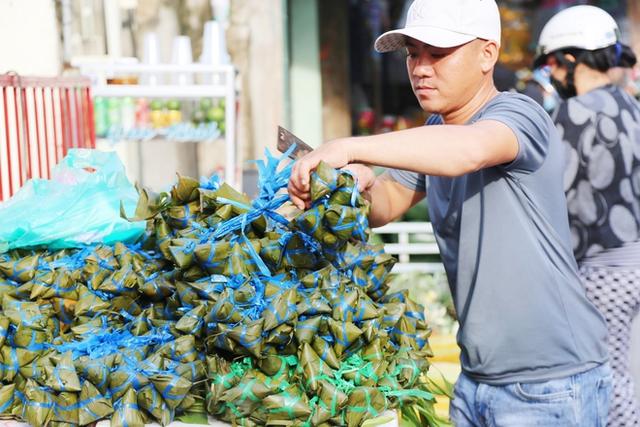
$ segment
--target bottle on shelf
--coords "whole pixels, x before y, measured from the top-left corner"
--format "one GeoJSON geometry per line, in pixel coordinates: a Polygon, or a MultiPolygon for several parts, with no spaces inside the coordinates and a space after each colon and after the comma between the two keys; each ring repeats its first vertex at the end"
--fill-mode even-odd
{"type": "Polygon", "coordinates": [[[150,115],[151,123],[152,127],[157,129],[162,128],[166,126],[165,121],[165,103],[163,100],[155,99],[150,103],[150,108],[151,110],[150,115]]]}
{"type": "Polygon", "coordinates": [[[109,129],[120,128],[122,123],[121,119],[121,115],[120,108],[121,102],[119,98],[109,98],[107,104],[108,114],[108,123],[109,129]]]}
{"type": "Polygon", "coordinates": [[[121,100],[120,113],[121,125],[124,132],[131,131],[135,127],[136,121],[136,108],[134,100],[132,97],[126,97],[121,100]]]}
{"type": "Polygon", "coordinates": [[[149,103],[146,98],[139,98],[136,102],[135,118],[136,128],[146,129],[151,126],[150,112],[150,108],[149,103]]]}
{"type": "Polygon", "coordinates": [[[108,112],[108,108],[107,99],[103,97],[94,97],[94,119],[96,136],[101,137],[106,136],[109,127],[108,112]]]}
{"type": "Polygon", "coordinates": [[[169,126],[178,124],[182,122],[182,104],[177,100],[169,100],[167,103],[167,116],[168,114],[167,121],[169,126]]]}

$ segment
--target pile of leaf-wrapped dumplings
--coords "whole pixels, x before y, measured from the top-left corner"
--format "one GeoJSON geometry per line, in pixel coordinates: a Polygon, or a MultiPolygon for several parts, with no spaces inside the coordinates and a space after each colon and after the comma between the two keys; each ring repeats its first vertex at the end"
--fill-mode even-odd
{"type": "Polygon", "coordinates": [[[113,426],[141,426],[153,420],[165,425],[176,417],[201,413],[239,425],[359,425],[365,420],[418,399],[432,399],[425,386],[429,332],[422,307],[409,300],[404,293],[389,294],[386,280],[394,259],[368,243],[368,203],[358,194],[353,176],[321,164],[311,179],[313,207],[290,220],[278,212],[289,198],[284,191],[292,165],[285,166],[267,153],[267,161],[258,162],[261,178],[260,195],[253,201],[218,181],[199,182],[182,176],[169,194],[141,192],[135,220],[148,220],[147,235],[136,245],[95,246],[54,252],[21,250],[0,255],[0,415],[20,417],[35,426],[85,425],[109,417],[113,426]]]}

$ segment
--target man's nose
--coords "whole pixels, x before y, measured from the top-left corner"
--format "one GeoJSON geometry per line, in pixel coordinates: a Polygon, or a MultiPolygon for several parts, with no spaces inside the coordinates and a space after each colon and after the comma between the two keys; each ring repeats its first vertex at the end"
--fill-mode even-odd
{"type": "Polygon", "coordinates": [[[433,63],[430,58],[425,56],[418,59],[414,67],[412,73],[416,76],[424,77],[428,77],[433,76],[434,70],[433,63]]]}

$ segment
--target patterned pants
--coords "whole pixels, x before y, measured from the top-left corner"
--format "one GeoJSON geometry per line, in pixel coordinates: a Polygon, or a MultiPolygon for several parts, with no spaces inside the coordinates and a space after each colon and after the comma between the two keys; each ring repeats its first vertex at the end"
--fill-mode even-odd
{"type": "Polygon", "coordinates": [[[608,423],[608,427],[640,427],[640,406],[635,396],[634,383],[630,373],[630,360],[631,330],[633,319],[638,315],[640,308],[640,269],[626,268],[607,268],[588,266],[582,266],[580,270],[588,297],[606,318],[608,329],[608,344],[611,366],[613,370],[613,391],[608,423]]]}

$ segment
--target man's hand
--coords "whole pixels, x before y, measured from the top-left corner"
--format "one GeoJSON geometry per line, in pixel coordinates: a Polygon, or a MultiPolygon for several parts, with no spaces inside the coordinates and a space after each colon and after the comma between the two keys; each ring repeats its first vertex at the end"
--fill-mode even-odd
{"type": "Polygon", "coordinates": [[[338,139],[326,143],[296,161],[293,167],[288,187],[289,194],[294,205],[301,209],[307,208],[311,205],[310,194],[310,175],[317,167],[321,161],[323,161],[333,167],[339,169],[349,164],[350,160],[349,153],[347,149],[349,143],[347,139],[338,139]]]}
{"type": "Polygon", "coordinates": [[[346,165],[342,170],[350,171],[357,181],[358,190],[360,193],[364,193],[368,192],[375,182],[376,176],[373,170],[369,167],[365,165],[357,163],[346,165]]]}

